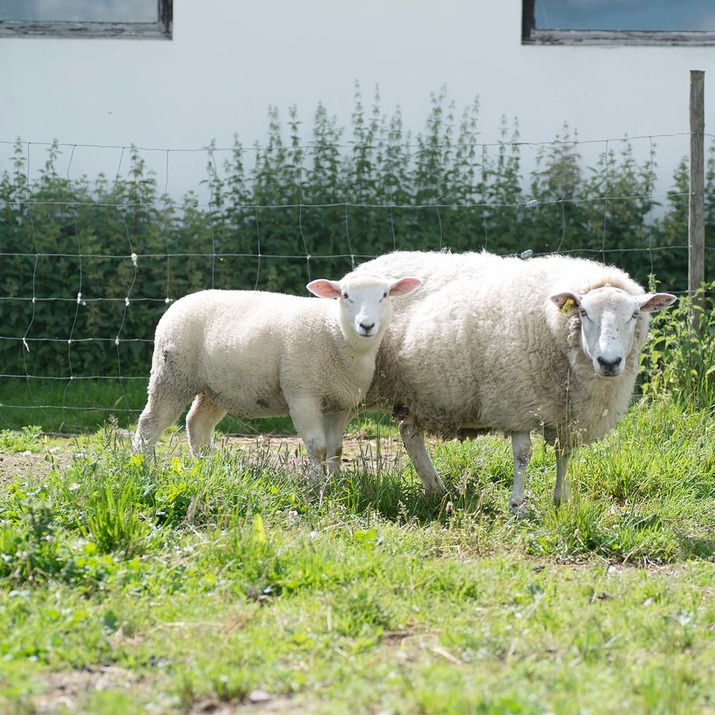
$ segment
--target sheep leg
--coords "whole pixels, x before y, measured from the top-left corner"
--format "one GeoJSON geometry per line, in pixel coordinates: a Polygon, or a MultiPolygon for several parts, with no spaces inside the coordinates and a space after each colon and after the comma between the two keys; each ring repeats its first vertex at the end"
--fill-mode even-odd
{"type": "Polygon", "coordinates": [[[511,434],[512,442],[512,449],[515,468],[513,486],[510,501],[510,511],[517,516],[521,516],[525,515],[526,511],[524,504],[525,496],[525,475],[531,456],[531,440],[529,432],[514,432],[511,434]]]}
{"type": "Polygon", "coordinates": [[[147,452],[152,449],[162,432],[177,421],[183,410],[187,400],[169,393],[164,393],[157,390],[151,390],[151,385],[147,404],[141,414],[137,425],[137,429],[133,438],[133,449],[138,452],[147,452]]]}
{"type": "Polygon", "coordinates": [[[323,416],[323,420],[327,451],[326,455],[328,472],[332,475],[338,475],[340,471],[343,437],[345,430],[352,416],[352,412],[346,412],[323,416]]]}
{"type": "Polygon", "coordinates": [[[408,455],[411,460],[416,471],[422,480],[426,493],[444,493],[446,490],[432,463],[425,446],[423,431],[416,428],[411,421],[403,420],[399,426],[400,435],[408,455]]]}
{"type": "Polygon", "coordinates": [[[218,405],[204,393],[199,393],[194,400],[187,416],[186,422],[189,446],[192,454],[197,455],[210,443],[213,430],[220,420],[227,414],[226,410],[218,405]]]}
{"type": "Polygon", "coordinates": [[[559,506],[569,500],[569,486],[567,476],[567,472],[569,457],[569,452],[568,448],[561,448],[558,444],[555,446],[556,458],[556,481],[553,498],[555,506],[559,506]]]}
{"type": "Polygon", "coordinates": [[[318,481],[323,478],[327,455],[327,446],[319,400],[305,397],[294,400],[289,400],[289,411],[295,428],[306,446],[309,462],[309,475],[312,481],[318,481]]]}

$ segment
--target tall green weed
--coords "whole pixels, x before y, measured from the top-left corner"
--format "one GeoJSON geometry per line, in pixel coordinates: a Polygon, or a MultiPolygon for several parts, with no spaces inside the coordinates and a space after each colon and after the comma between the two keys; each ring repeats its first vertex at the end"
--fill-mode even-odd
{"type": "Polygon", "coordinates": [[[666,393],[671,395],[680,407],[688,409],[712,409],[715,405],[715,283],[706,284],[691,298],[683,295],[672,308],[655,315],[652,321],[651,338],[642,356],[645,376],[642,391],[647,396],[666,393]]]}

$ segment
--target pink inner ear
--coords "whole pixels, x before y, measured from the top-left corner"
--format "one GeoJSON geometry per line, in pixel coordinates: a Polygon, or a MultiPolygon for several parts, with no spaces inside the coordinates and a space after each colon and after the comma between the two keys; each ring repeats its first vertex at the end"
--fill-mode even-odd
{"type": "Polygon", "coordinates": [[[641,310],[645,312],[656,312],[671,305],[677,299],[674,295],[666,293],[656,293],[651,295],[649,299],[644,302],[641,306],[641,310]]]}
{"type": "Polygon", "coordinates": [[[414,277],[406,277],[396,282],[391,286],[390,293],[391,296],[401,296],[408,295],[422,285],[422,280],[414,277]]]}
{"type": "Polygon", "coordinates": [[[340,296],[340,290],[333,285],[332,282],[325,279],[317,279],[307,284],[307,289],[315,295],[324,298],[334,298],[340,296]]]}

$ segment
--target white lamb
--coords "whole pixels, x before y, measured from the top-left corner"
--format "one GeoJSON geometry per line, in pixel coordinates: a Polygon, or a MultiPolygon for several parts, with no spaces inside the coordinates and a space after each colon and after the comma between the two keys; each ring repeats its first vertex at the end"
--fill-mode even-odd
{"type": "Polygon", "coordinates": [[[150,450],[162,432],[177,420],[189,401],[194,400],[186,419],[189,447],[196,454],[209,443],[213,428],[228,412],[245,417],[290,416],[307,449],[312,477],[319,476],[326,465],[331,473],[339,469],[344,430],[372,381],[377,349],[392,316],[391,296],[405,296],[422,284],[419,279],[408,277],[390,280],[363,273],[346,275],[341,281],[314,280],[306,286],[315,295],[332,301],[259,291],[206,290],[180,298],[162,316],[156,330],[147,404],[140,417],[133,442],[135,450],[150,450]]]}
{"type": "Polygon", "coordinates": [[[515,471],[510,507],[519,514],[524,508],[524,476],[531,454],[530,431],[540,429],[557,454],[557,469],[554,500],[557,504],[568,498],[566,474],[571,449],[598,439],[614,427],[628,409],[639,365],[639,353],[648,334],[649,314],[675,302],[675,296],[665,293],[647,293],[622,270],[591,261],[555,255],[527,260],[484,253],[395,252],[363,264],[357,269],[389,275],[407,272],[426,281],[424,288],[410,297],[395,301],[395,315],[380,347],[375,378],[366,402],[391,409],[401,420],[400,433],[406,449],[427,491],[441,492],[445,489],[425,449],[424,432],[446,437],[467,436],[488,430],[511,434],[515,471]]]}

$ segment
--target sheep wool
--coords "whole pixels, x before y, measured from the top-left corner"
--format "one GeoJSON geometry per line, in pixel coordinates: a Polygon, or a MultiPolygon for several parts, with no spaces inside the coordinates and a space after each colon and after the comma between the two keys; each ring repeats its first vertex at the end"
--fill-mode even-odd
{"type": "Polygon", "coordinates": [[[392,315],[391,300],[393,295],[405,295],[420,286],[422,281],[409,277],[390,280],[362,273],[345,276],[341,281],[315,280],[308,284],[308,290],[325,300],[259,291],[206,290],[183,297],[170,306],[157,325],[146,407],[140,416],[133,443],[136,450],[151,449],[162,432],[179,418],[187,403],[194,400],[186,419],[189,445],[193,453],[199,453],[209,442],[213,429],[227,413],[246,417],[289,416],[306,445],[313,475],[321,473],[326,465],[333,472],[339,465],[344,429],[365,395],[373,376],[378,346],[392,315]]]}
{"type": "Polygon", "coordinates": [[[394,252],[363,264],[357,269],[389,275],[405,272],[425,280],[422,290],[394,301],[394,317],[379,350],[374,381],[368,395],[368,403],[388,409],[403,420],[399,428],[408,453],[428,490],[440,491],[444,488],[424,448],[424,432],[447,438],[491,430],[512,435],[515,463],[515,478],[511,507],[518,512],[523,509],[523,475],[530,456],[530,432],[538,429],[557,450],[557,482],[554,497],[558,503],[566,496],[565,475],[570,449],[600,438],[613,429],[629,407],[639,364],[639,354],[647,335],[650,312],[669,306],[676,298],[665,293],[648,294],[621,269],[584,259],[554,255],[525,260],[483,253],[394,252]]]}

